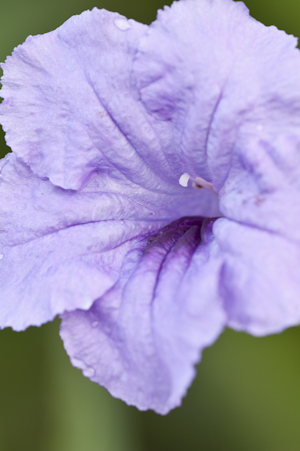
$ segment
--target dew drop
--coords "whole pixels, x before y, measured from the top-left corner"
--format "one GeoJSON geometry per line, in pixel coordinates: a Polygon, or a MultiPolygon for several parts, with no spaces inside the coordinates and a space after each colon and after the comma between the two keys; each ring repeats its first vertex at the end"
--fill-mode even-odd
{"type": "Polygon", "coordinates": [[[3,254],[0,254],[0,260],[2,260],[4,256],[3,254]]]}
{"type": "Polygon", "coordinates": [[[131,26],[128,22],[127,20],[123,19],[116,19],[114,22],[115,26],[119,29],[123,31],[125,31],[131,28],[131,26]]]}
{"type": "Polygon", "coordinates": [[[93,323],[92,321],[92,327],[95,328],[98,326],[99,322],[98,321],[94,321],[93,323]]]}
{"type": "Polygon", "coordinates": [[[92,367],[88,367],[83,370],[83,374],[84,376],[89,378],[93,376],[94,376],[95,372],[95,371],[92,367]]]}

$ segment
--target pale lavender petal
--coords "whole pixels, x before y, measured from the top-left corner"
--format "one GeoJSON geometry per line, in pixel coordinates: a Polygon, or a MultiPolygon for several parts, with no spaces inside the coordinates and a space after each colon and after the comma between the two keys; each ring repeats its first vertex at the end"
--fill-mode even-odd
{"type": "MultiPolygon", "coordinates": [[[[299,144],[300,106],[300,54],[296,48],[297,40],[274,27],[266,27],[252,18],[243,3],[229,0],[187,0],[178,2],[158,13],[158,17],[141,40],[138,54],[135,60],[135,72],[142,99],[149,112],[166,122],[172,121],[175,139],[176,149],[185,159],[188,173],[213,182],[214,189],[219,192],[230,172],[230,181],[226,189],[226,194],[235,184],[233,197],[237,195],[239,190],[237,179],[244,179],[252,171],[242,157],[245,146],[251,154],[253,147],[246,146],[252,141],[267,140],[270,148],[272,138],[292,146],[299,144]],[[235,154],[241,158],[236,162],[235,154]]],[[[228,193],[226,204],[232,203],[231,216],[238,219],[243,208],[243,196],[238,196],[240,200],[235,201],[228,193]]],[[[222,213],[230,214],[223,200],[222,213]]],[[[244,196],[248,195],[246,180],[244,196]]]]}
{"type": "Polygon", "coordinates": [[[2,65],[3,71],[1,95],[4,99],[0,107],[0,119],[6,134],[7,143],[31,168],[37,175],[49,178],[53,184],[69,189],[80,189],[92,173],[97,170],[112,177],[122,177],[148,188],[161,188],[166,180],[176,183],[184,169],[178,166],[173,158],[167,158],[163,152],[170,153],[172,137],[169,125],[160,123],[148,114],[139,99],[139,94],[132,77],[132,63],[140,37],[145,33],[148,27],[118,14],[94,8],[70,19],[55,31],[42,35],[28,38],[25,43],[15,49],[12,56],[2,65]]]}
{"type": "Polygon", "coordinates": [[[224,261],[221,283],[222,294],[229,317],[229,326],[258,335],[277,332],[300,321],[298,295],[300,288],[296,269],[299,265],[299,250],[300,230],[297,226],[300,215],[300,153],[300,53],[296,48],[297,40],[274,27],[267,27],[251,18],[244,4],[227,0],[186,0],[165,8],[142,38],[135,62],[135,71],[142,98],[149,112],[165,121],[173,124],[177,147],[190,165],[189,173],[211,181],[220,198],[220,209],[223,215],[238,222],[237,224],[221,220],[217,221],[214,228],[224,261]]]}
{"type": "Polygon", "coordinates": [[[209,240],[210,234],[207,222],[199,218],[186,218],[171,224],[150,239],[141,241],[126,258],[122,270],[122,277],[115,286],[102,297],[94,303],[90,310],[86,311],[79,310],[64,314],[61,329],[61,335],[73,365],[82,369],[84,375],[106,387],[112,394],[143,410],[151,408],[162,414],[179,405],[195,374],[194,365],[199,361],[202,349],[212,343],[222,330],[225,320],[221,302],[217,289],[217,281],[221,263],[216,245],[209,240]],[[202,241],[199,235],[202,226],[202,241]]]}
{"type": "Polygon", "coordinates": [[[261,229],[275,233],[294,241],[297,247],[300,241],[300,230],[297,224],[300,217],[300,156],[299,152],[300,144],[300,100],[299,102],[299,111],[293,110],[293,104],[289,111],[283,109],[274,113],[277,117],[272,123],[268,119],[262,120],[262,125],[250,124],[241,127],[237,136],[232,163],[226,180],[220,193],[220,208],[225,216],[261,229]]]}
{"type": "MultiPolygon", "coordinates": [[[[20,163],[10,154],[2,162],[0,181],[1,208],[0,215],[0,284],[1,288],[0,319],[0,328],[9,326],[19,331],[31,325],[39,325],[54,318],[58,313],[78,308],[89,308],[95,300],[116,282],[122,260],[130,247],[130,239],[141,233],[149,233],[152,227],[155,231],[158,224],[145,221],[117,221],[110,218],[114,199],[113,195],[104,194],[96,197],[93,191],[78,194],[55,187],[48,181],[43,181],[33,175],[29,168],[20,163]],[[98,218],[106,214],[100,208],[106,206],[107,221],[99,221],[98,218]]],[[[120,212],[132,203],[115,198],[114,207],[120,206],[120,212]]],[[[139,209],[142,215],[144,210],[140,205],[139,209]]]]}
{"type": "Polygon", "coordinates": [[[193,211],[200,215],[202,209],[216,209],[216,202],[209,203],[213,195],[182,188],[178,183],[171,193],[151,191],[129,182],[120,183],[102,174],[95,174],[81,191],[65,190],[55,186],[50,182],[34,175],[31,170],[12,153],[0,162],[0,195],[1,199],[0,222],[0,281],[1,291],[0,314],[0,327],[12,327],[19,330],[51,320],[56,314],[78,308],[86,309],[118,280],[123,259],[134,243],[135,238],[153,233],[173,220],[193,211]]]}
{"type": "Polygon", "coordinates": [[[288,327],[297,325],[300,321],[300,295],[299,286],[300,246],[294,242],[278,235],[257,228],[246,226],[224,218],[216,220],[213,228],[216,242],[219,247],[223,262],[220,280],[220,291],[228,317],[227,325],[235,329],[244,331],[258,336],[281,332],[288,327]]]}

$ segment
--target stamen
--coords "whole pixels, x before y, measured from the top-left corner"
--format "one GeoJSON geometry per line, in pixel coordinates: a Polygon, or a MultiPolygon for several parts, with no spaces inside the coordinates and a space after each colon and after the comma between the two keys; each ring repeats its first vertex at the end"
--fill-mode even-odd
{"type": "Polygon", "coordinates": [[[179,184],[184,187],[187,187],[190,179],[193,182],[192,187],[196,189],[200,189],[204,188],[214,193],[215,194],[217,194],[214,190],[212,185],[213,184],[198,176],[194,178],[192,177],[187,173],[184,173],[180,176],[179,180],[179,184]]]}
{"type": "Polygon", "coordinates": [[[194,186],[195,184],[198,189],[203,187],[207,189],[215,194],[218,194],[214,191],[212,183],[209,182],[202,178],[197,176],[193,181],[193,187],[196,187],[194,186]]]}

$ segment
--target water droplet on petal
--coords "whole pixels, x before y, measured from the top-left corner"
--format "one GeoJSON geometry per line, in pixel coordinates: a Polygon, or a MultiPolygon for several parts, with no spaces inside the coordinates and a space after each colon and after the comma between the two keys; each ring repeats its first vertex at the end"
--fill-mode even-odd
{"type": "Polygon", "coordinates": [[[94,376],[95,372],[95,371],[92,367],[88,367],[83,370],[83,374],[84,376],[89,378],[93,376],[94,376]]]}
{"type": "Polygon", "coordinates": [[[94,321],[93,323],[92,321],[92,327],[95,328],[98,326],[99,322],[98,321],[94,321]]]}
{"type": "Polygon", "coordinates": [[[125,19],[115,19],[114,23],[116,27],[123,31],[125,31],[131,28],[131,26],[127,20],[125,19]]]}
{"type": "Polygon", "coordinates": [[[0,254],[0,260],[2,260],[4,256],[3,254],[0,254]]]}

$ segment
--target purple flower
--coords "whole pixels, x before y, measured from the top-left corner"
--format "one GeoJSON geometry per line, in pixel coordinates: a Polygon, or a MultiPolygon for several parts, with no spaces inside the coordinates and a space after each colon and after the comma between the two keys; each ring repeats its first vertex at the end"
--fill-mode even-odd
{"type": "Polygon", "coordinates": [[[194,365],[199,361],[202,349],[212,344],[225,326],[260,336],[277,332],[300,322],[300,234],[298,224],[300,216],[300,58],[296,39],[273,27],[266,27],[250,17],[244,4],[226,0],[182,0],[159,12],[157,20],[149,27],[110,12],[94,9],[73,17],[53,32],[27,39],[3,64],[0,117],[11,152],[0,163],[0,199],[0,326],[21,330],[31,325],[38,326],[61,314],[61,336],[73,365],[82,369],[84,375],[104,386],[114,395],[143,410],[151,408],[162,414],[179,405],[195,374],[194,365]]]}

